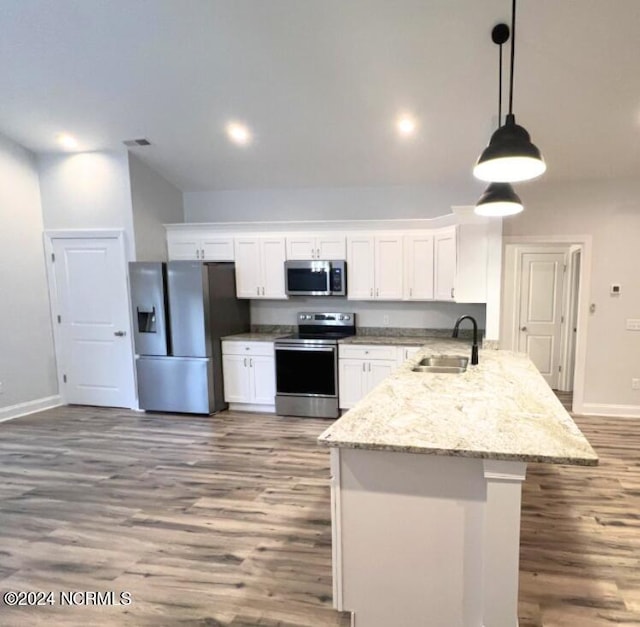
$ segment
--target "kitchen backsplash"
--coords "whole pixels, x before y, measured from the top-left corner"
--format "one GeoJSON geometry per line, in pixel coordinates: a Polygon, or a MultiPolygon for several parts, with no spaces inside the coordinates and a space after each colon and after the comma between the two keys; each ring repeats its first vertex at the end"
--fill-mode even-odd
{"type": "Polygon", "coordinates": [[[469,314],[475,317],[480,328],[485,328],[486,308],[485,304],[463,304],[443,302],[400,302],[354,301],[338,297],[297,297],[286,300],[251,301],[251,325],[293,326],[297,325],[296,314],[305,311],[328,312],[356,312],[357,327],[362,328],[411,329],[415,335],[415,330],[446,330],[450,332],[457,318],[463,314],[469,314]]]}

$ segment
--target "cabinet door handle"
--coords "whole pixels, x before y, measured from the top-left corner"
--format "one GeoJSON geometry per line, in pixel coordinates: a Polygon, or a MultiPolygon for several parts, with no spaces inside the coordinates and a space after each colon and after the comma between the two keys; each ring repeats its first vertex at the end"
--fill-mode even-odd
{"type": "Polygon", "coordinates": [[[204,252],[204,249],[201,249],[201,258],[203,261],[205,256],[204,252]]]}
{"type": "Polygon", "coordinates": [[[252,358],[249,358],[249,367],[252,367],[252,358]]]}
{"type": "Polygon", "coordinates": [[[373,297],[373,288],[370,288],[370,296],[373,297]]]}
{"type": "Polygon", "coordinates": [[[409,289],[410,297],[412,297],[412,288],[409,289]]]}
{"type": "Polygon", "coordinates": [[[367,363],[363,362],[362,367],[363,372],[366,372],[366,364],[367,363]]]}
{"type": "Polygon", "coordinates": [[[526,326],[522,326],[520,330],[524,332],[528,331],[527,330],[527,327],[526,326]]]}
{"type": "Polygon", "coordinates": [[[244,363],[244,367],[247,367],[247,358],[245,357],[243,361],[244,363]]]}
{"type": "Polygon", "coordinates": [[[371,372],[371,365],[369,362],[368,367],[368,371],[371,372]]]}
{"type": "Polygon", "coordinates": [[[317,254],[316,258],[319,259],[320,259],[320,250],[318,247],[316,250],[316,256],[317,254]]]}
{"type": "Polygon", "coordinates": [[[126,336],[126,332],[124,331],[116,331],[115,333],[114,331],[114,336],[118,337],[122,337],[126,336]]]}
{"type": "Polygon", "coordinates": [[[260,295],[260,287],[258,287],[260,286],[256,287],[257,295],[260,295]]]}
{"type": "Polygon", "coordinates": [[[376,288],[376,297],[379,297],[379,288],[376,288]]]}
{"type": "Polygon", "coordinates": [[[451,288],[451,298],[454,298],[454,288],[451,288]]]}
{"type": "Polygon", "coordinates": [[[266,288],[262,287],[262,294],[264,297],[265,293],[265,289],[266,288]]]}

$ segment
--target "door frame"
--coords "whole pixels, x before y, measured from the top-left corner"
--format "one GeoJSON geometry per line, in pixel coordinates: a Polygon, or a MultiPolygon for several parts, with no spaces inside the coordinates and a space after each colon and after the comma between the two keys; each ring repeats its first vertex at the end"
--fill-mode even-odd
{"type": "MultiPolygon", "coordinates": [[[[570,250],[581,250],[581,261],[579,271],[579,292],[577,302],[577,331],[575,339],[575,355],[573,377],[574,382],[572,411],[579,414],[584,413],[584,391],[589,313],[589,303],[591,279],[592,235],[550,235],[548,236],[504,236],[503,241],[503,267],[500,348],[510,350],[517,350],[515,328],[517,324],[519,285],[520,280],[519,269],[519,252],[525,248],[536,248],[537,250],[562,248],[570,254],[570,250]]],[[[561,352],[564,360],[567,351],[563,348],[561,352]]],[[[570,274],[569,267],[565,275],[565,282],[570,274]]]]}
{"type": "MultiPolygon", "coordinates": [[[[59,307],[53,257],[53,241],[57,239],[115,239],[126,269],[129,260],[125,243],[125,229],[104,229],[60,230],[52,229],[43,231],[46,272],[49,296],[51,322],[53,330],[56,366],[59,394],[64,404],[68,404],[65,384],[63,380],[63,359],[62,340],[57,322],[59,307]]],[[[132,364],[133,380],[132,385],[133,392],[131,409],[139,409],[137,394],[135,359],[135,353],[133,345],[133,330],[130,312],[131,308],[129,282],[128,274],[125,272],[127,287],[128,334],[132,364]]]]}

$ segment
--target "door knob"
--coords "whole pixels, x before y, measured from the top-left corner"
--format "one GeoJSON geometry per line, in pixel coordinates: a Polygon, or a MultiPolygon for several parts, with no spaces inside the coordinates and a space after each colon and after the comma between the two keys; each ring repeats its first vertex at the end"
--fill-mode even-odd
{"type": "Polygon", "coordinates": [[[528,331],[527,330],[527,327],[526,326],[522,326],[520,330],[524,332],[528,331]]]}
{"type": "Polygon", "coordinates": [[[116,331],[115,333],[114,331],[114,336],[118,337],[122,337],[126,336],[126,332],[124,331],[116,331]]]}

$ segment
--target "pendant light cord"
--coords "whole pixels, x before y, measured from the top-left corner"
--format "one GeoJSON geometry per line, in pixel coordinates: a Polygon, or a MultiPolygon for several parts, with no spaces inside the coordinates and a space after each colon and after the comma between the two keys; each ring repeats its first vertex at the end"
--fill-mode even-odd
{"type": "Polygon", "coordinates": [[[510,79],[509,102],[509,115],[512,115],[513,108],[514,68],[515,46],[516,28],[515,30],[516,22],[516,0],[512,0],[512,14],[511,37],[510,71],[510,79]]]}
{"type": "Polygon", "coordinates": [[[499,46],[499,87],[498,110],[498,129],[502,126],[501,118],[502,120],[502,67],[503,63],[502,50],[502,43],[499,46]]]}

